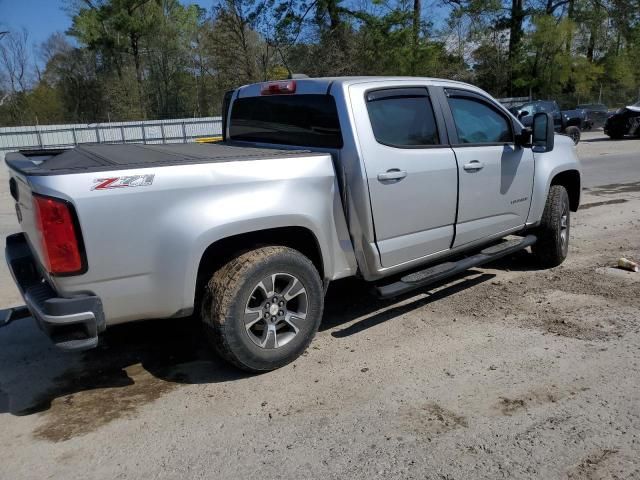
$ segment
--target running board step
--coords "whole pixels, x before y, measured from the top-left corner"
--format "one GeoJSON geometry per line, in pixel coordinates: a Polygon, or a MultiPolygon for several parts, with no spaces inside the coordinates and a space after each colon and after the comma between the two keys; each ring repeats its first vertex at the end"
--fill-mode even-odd
{"type": "Polygon", "coordinates": [[[433,266],[423,270],[406,275],[396,282],[375,287],[377,295],[381,298],[392,298],[403,294],[415,289],[427,286],[454,276],[471,268],[480,266],[529,247],[535,243],[537,239],[535,235],[527,235],[526,237],[510,240],[485,248],[478,253],[455,262],[447,262],[433,266]]]}

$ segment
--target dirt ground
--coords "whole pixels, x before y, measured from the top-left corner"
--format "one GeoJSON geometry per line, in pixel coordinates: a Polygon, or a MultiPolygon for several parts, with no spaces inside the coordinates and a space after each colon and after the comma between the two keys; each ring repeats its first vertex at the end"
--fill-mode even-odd
{"type": "MultiPolygon", "coordinates": [[[[368,295],[366,285],[356,281],[335,282],[329,289],[322,329],[307,352],[293,364],[272,373],[249,376],[224,365],[209,352],[194,321],[145,322],[112,328],[99,349],[82,354],[65,354],[52,348],[30,318],[0,329],[0,479],[43,478],[167,478],[396,479],[640,479],[640,275],[611,268],[620,256],[640,260],[640,140],[601,142],[599,134],[588,134],[578,149],[586,164],[583,206],[572,218],[570,257],[563,266],[550,270],[537,270],[526,252],[473,271],[433,290],[417,292],[394,301],[380,301],[368,295]],[[617,163],[603,164],[611,153],[626,162],[618,183],[609,181],[617,163]]],[[[0,229],[4,235],[17,229],[3,168],[0,177],[0,229]]],[[[1,308],[21,303],[3,264],[0,273],[1,308]]]]}

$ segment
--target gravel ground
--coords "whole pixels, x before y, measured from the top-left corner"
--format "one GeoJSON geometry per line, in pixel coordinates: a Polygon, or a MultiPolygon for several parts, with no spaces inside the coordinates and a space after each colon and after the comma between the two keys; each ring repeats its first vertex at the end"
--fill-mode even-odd
{"type": "MultiPolygon", "coordinates": [[[[272,373],[254,376],[242,374],[218,361],[202,342],[197,323],[186,321],[145,322],[112,328],[99,349],[83,354],[64,354],[51,348],[32,320],[19,321],[0,331],[0,449],[4,452],[0,478],[263,478],[351,478],[480,479],[484,478],[569,479],[640,479],[640,275],[611,268],[622,255],[640,260],[640,140],[617,142],[601,140],[602,134],[588,133],[578,149],[584,161],[587,186],[581,210],[572,217],[570,258],[559,268],[537,271],[526,252],[470,272],[437,289],[408,295],[397,301],[379,301],[367,295],[367,286],[357,281],[335,282],[329,290],[322,328],[309,350],[295,363],[272,373]]],[[[17,228],[3,170],[0,175],[0,229],[4,235],[17,228]]],[[[2,307],[19,304],[19,297],[3,264],[0,285],[2,307]]]]}

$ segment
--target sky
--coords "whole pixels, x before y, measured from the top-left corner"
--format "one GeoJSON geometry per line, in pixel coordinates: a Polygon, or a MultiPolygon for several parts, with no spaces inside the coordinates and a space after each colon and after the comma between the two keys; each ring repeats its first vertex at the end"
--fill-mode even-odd
{"type": "Polygon", "coordinates": [[[71,22],[69,17],[62,8],[67,2],[64,0],[0,0],[0,30],[19,30],[24,27],[28,31],[31,42],[38,45],[48,38],[50,34],[59,31],[63,32],[70,26],[71,22]]]}
{"type": "MultiPolygon", "coordinates": [[[[64,9],[69,0],[0,0],[0,31],[7,30],[19,30],[25,27],[29,34],[32,45],[37,46],[47,39],[51,34],[58,31],[65,32],[71,25],[71,19],[64,9]]],[[[212,5],[214,0],[202,0],[200,1],[188,1],[183,3],[197,3],[208,10],[212,5]]]]}

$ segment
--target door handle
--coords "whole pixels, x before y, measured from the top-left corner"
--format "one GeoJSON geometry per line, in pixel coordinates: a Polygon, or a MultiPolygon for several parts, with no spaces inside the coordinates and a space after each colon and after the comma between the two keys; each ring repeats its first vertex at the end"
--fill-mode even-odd
{"type": "Polygon", "coordinates": [[[473,160],[463,165],[463,169],[466,171],[476,171],[480,170],[484,167],[484,163],[481,162],[477,160],[473,160]]]}
{"type": "Polygon", "coordinates": [[[377,174],[377,179],[380,181],[399,181],[407,176],[407,172],[403,170],[395,169],[391,169],[386,172],[377,174]]]}

